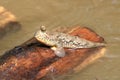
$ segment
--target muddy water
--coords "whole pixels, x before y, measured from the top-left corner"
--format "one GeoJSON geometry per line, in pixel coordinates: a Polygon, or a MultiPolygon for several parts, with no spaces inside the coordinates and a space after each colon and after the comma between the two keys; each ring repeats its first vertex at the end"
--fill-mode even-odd
{"type": "Polygon", "coordinates": [[[58,27],[73,26],[77,25],[86,26],[93,29],[94,30],[99,34],[104,37],[106,41],[108,44],[107,51],[104,57],[96,61],[94,64],[90,65],[84,69],[80,72],[74,75],[70,75],[70,79],[66,79],[69,80],[120,80],[120,48],[120,21],[120,0],[72,0],[24,0],[17,0],[19,1],[13,0],[0,0],[0,5],[3,6],[9,10],[14,14],[15,14],[19,21],[20,21],[22,25],[22,29],[19,31],[15,33],[7,34],[4,38],[0,40],[0,53],[2,54],[7,50],[12,48],[16,45],[18,45],[25,41],[31,37],[32,37],[35,31],[38,30],[40,25],[44,25],[48,27],[49,30],[51,30],[58,27]]]}

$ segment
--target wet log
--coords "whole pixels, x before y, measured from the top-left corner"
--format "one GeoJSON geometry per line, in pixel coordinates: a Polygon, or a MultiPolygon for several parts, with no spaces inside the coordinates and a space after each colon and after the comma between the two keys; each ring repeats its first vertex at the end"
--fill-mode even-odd
{"type": "Polygon", "coordinates": [[[19,30],[21,26],[19,22],[17,21],[15,16],[9,11],[4,8],[5,7],[0,6],[0,38],[1,38],[6,34],[9,32],[13,32],[19,30]]]}
{"type": "MultiPolygon", "coordinates": [[[[18,46],[11,50],[6,52],[1,58],[0,67],[0,79],[5,80],[51,80],[55,78],[57,79],[62,75],[64,75],[72,72],[76,72],[84,67],[90,63],[103,55],[105,50],[105,46],[101,47],[85,49],[69,49],[65,48],[66,56],[62,58],[56,56],[52,50],[51,51],[50,47],[40,43],[34,38],[32,38],[23,44],[19,46],[18,46]]],[[[104,39],[90,29],[85,27],[76,27],[69,32],[67,32],[71,35],[73,35],[81,37],[91,41],[98,42],[104,42],[104,39]]]]}

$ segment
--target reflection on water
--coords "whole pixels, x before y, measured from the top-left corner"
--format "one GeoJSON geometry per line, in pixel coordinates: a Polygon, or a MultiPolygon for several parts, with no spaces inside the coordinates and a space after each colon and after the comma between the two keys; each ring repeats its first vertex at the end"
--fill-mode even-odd
{"type": "Polygon", "coordinates": [[[3,52],[9,49],[14,47],[16,45],[20,44],[29,39],[33,35],[36,30],[38,30],[40,25],[44,25],[48,27],[49,30],[51,30],[55,28],[56,27],[72,26],[76,25],[87,26],[91,28],[104,37],[107,43],[108,43],[106,55],[102,58],[98,60],[93,64],[84,69],[80,72],[72,76],[70,80],[116,80],[120,80],[120,64],[119,66],[120,60],[119,61],[120,56],[119,52],[120,52],[119,48],[120,42],[120,28],[119,30],[120,22],[120,0],[76,0],[78,1],[70,0],[56,0],[52,1],[48,0],[42,1],[44,0],[34,0],[36,1],[30,0],[20,0],[16,2],[16,0],[1,0],[0,5],[4,6],[17,16],[18,20],[20,21],[23,26],[21,31],[15,33],[9,34],[2,39],[0,41],[0,51],[2,55],[3,53],[3,52]]]}

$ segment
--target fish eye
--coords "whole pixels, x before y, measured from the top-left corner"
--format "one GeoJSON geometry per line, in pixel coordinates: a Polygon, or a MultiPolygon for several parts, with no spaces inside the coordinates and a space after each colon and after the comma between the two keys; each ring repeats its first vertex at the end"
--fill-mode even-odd
{"type": "Polygon", "coordinates": [[[41,31],[45,32],[46,31],[46,27],[45,26],[41,26],[40,29],[41,31]]]}

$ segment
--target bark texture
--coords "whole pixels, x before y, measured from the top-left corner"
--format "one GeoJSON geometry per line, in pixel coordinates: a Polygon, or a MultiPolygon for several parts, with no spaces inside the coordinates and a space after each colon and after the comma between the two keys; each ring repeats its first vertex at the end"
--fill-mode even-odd
{"type": "MultiPolygon", "coordinates": [[[[70,72],[76,72],[80,69],[81,69],[94,60],[102,56],[105,50],[105,47],[101,47],[85,49],[69,49],[65,48],[66,56],[62,58],[56,56],[49,46],[46,46],[36,41],[37,40],[33,38],[18,46],[11,50],[6,52],[1,58],[0,67],[0,79],[3,80],[50,80],[54,77],[56,77],[56,78],[62,75],[66,74],[70,72]],[[52,78],[51,76],[52,74],[52,78]]],[[[68,32],[71,35],[73,35],[81,37],[91,41],[98,42],[104,42],[104,39],[95,33],[95,32],[88,28],[84,27],[80,28],[79,26],[72,29],[72,30],[68,32]]]]}

